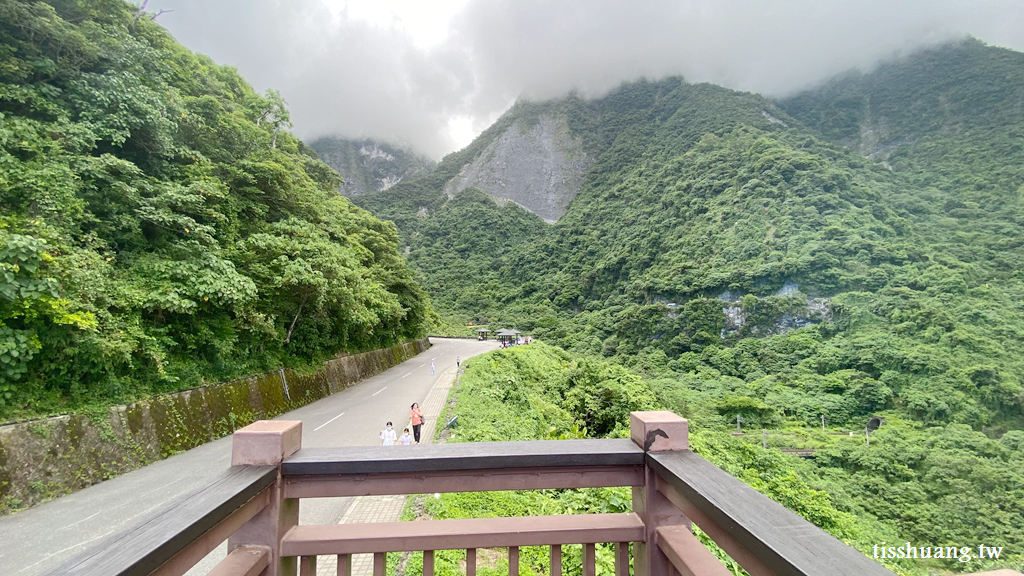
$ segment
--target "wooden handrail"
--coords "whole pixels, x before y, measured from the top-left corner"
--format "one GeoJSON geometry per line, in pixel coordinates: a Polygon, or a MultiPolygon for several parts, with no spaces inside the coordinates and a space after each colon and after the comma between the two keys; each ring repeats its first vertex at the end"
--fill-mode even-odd
{"type": "Polygon", "coordinates": [[[283,478],[285,498],[338,497],[515,490],[562,489],[633,486],[641,486],[645,483],[643,466],[574,466],[570,467],[493,469],[367,474],[291,476],[283,478]]]}
{"type": "MultiPolygon", "coordinates": [[[[273,485],[277,477],[277,468],[272,466],[235,466],[204,487],[179,497],[114,535],[46,572],[42,576],[54,576],[72,574],[79,576],[142,576],[152,574],[183,553],[188,553],[197,560],[217,546],[241,525],[254,516],[267,505],[266,490],[273,485]],[[214,542],[200,538],[209,533],[219,534],[220,539],[214,542]],[[218,525],[227,528],[218,532],[218,525]]],[[[184,567],[174,566],[174,570],[164,570],[165,574],[183,574],[191,565],[184,567]]]]}
{"type": "Polygon", "coordinates": [[[391,473],[420,473],[465,470],[610,466],[644,466],[644,452],[629,439],[601,439],[597,440],[572,440],[462,443],[433,445],[314,448],[303,448],[282,462],[283,476],[349,475],[391,473]]]}
{"type": "Polygon", "coordinates": [[[322,555],[400,552],[429,550],[466,549],[519,546],[533,546],[641,541],[645,536],[644,525],[636,514],[625,513],[496,518],[481,518],[411,522],[397,522],[303,526],[292,527],[281,540],[281,554],[288,557],[322,555]]]}
{"type": "Polygon", "coordinates": [[[728,473],[689,450],[647,453],[647,463],[665,485],[658,488],[740,564],[752,574],[766,574],[765,569],[779,575],[814,576],[825,574],[832,576],[894,576],[886,568],[745,484],[728,473]]]}
{"type": "Polygon", "coordinates": [[[271,554],[269,547],[259,546],[241,546],[230,552],[207,576],[259,576],[268,565],[271,554]]]}
{"type": "Polygon", "coordinates": [[[732,572],[727,569],[691,532],[687,526],[667,526],[656,529],[657,546],[664,552],[681,576],[732,576],[732,572]]]}

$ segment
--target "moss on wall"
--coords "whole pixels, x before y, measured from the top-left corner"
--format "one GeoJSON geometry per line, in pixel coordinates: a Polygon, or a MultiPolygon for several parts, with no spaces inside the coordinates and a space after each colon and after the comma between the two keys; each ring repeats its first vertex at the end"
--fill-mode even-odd
{"type": "Polygon", "coordinates": [[[124,406],[113,406],[104,414],[75,414],[0,427],[0,516],[80,489],[229,434],[255,420],[271,418],[337,392],[415,356],[431,346],[426,338],[390,348],[336,357],[314,372],[300,374],[289,369],[156,397],[124,406]]]}

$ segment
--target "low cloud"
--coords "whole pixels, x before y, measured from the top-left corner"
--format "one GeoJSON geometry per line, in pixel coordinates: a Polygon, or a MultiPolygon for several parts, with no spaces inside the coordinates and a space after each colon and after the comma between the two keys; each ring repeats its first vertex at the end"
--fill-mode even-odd
{"type": "Polygon", "coordinates": [[[618,0],[468,0],[451,19],[442,41],[424,47],[400,22],[380,25],[318,0],[164,0],[148,8],[174,10],[158,18],[186,47],[238,68],[256,89],[278,88],[289,103],[296,133],[307,140],[324,135],[371,137],[411,146],[436,159],[464,144],[449,130],[456,118],[481,131],[519,97],[539,99],[561,96],[573,89],[595,97],[625,81],[681,74],[689,81],[705,81],[777,97],[801,90],[851,68],[870,69],[881,61],[927,46],[970,34],[995,45],[1024,50],[1024,3],[1010,0],[888,0],[668,1],[622,2],[618,0]]]}

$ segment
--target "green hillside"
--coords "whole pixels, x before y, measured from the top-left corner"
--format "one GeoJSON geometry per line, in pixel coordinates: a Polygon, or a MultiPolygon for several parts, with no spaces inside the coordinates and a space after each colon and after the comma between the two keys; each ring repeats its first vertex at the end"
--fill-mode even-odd
{"type": "MultiPolygon", "coordinates": [[[[946,128],[952,121],[920,120],[917,139],[897,147],[888,162],[913,157],[916,168],[893,169],[844,147],[842,134],[834,141],[781,110],[811,109],[828,88],[776,104],[756,95],[670,80],[630,84],[595,102],[575,98],[537,104],[521,102],[470,147],[443,160],[431,177],[357,200],[377,215],[397,221],[409,260],[452,330],[469,322],[511,323],[574,351],[608,356],[655,374],[669,373],[718,383],[719,395],[751,396],[769,404],[773,418],[848,423],[880,410],[893,410],[924,423],[958,422],[1000,430],[1024,427],[1024,367],[1015,351],[1024,345],[1019,217],[1024,151],[1012,127],[995,140],[1008,142],[1004,154],[964,155],[960,168],[945,166],[925,179],[935,141],[949,147],[961,141],[946,128]],[[515,205],[499,207],[483,194],[466,193],[450,200],[440,192],[443,183],[505,127],[544,113],[563,114],[595,159],[582,190],[559,222],[548,227],[515,205]]],[[[991,103],[989,114],[959,114],[957,124],[967,134],[1013,125],[1022,90],[1020,54],[969,42],[917,55],[897,65],[928,94],[927,78],[940,75],[944,86],[957,84],[956,69],[967,75],[959,80],[976,87],[960,98],[991,103]],[[942,59],[985,59],[999,82],[973,83],[980,65],[936,65],[942,59]]],[[[861,90],[896,81],[860,81],[861,90]]],[[[865,79],[894,74],[885,66],[865,79]]],[[[905,99],[921,99],[908,87],[905,99]]]]}
{"type": "MultiPolygon", "coordinates": [[[[1023,215],[1024,181],[1024,55],[970,41],[924,51],[865,74],[847,74],[809,92],[781,101],[676,79],[628,84],[595,101],[572,97],[544,103],[519,102],[471,146],[444,159],[430,177],[356,200],[373,213],[396,222],[408,261],[445,321],[434,329],[470,335],[469,323],[511,325],[566,349],[567,358],[600,358],[642,377],[661,405],[687,416],[737,474],[763,457],[759,429],[769,429],[771,447],[817,449],[812,461],[787,469],[783,458],[771,475],[796,479],[830,497],[830,508],[856,517],[862,543],[881,538],[952,543],[997,540],[1009,550],[1024,546],[1024,494],[1018,469],[1024,454],[1024,336],[1023,215]],[[450,199],[442,191],[444,184],[510,126],[528,126],[543,114],[560,115],[593,159],[582,188],[560,220],[551,226],[514,204],[500,205],[483,192],[468,190],[450,199]],[[721,435],[738,420],[757,438],[741,442],[721,435]],[[866,447],[863,430],[872,416],[883,421],[866,447]]],[[[809,502],[782,489],[776,496],[797,509],[809,502]]],[[[977,571],[977,565],[940,562],[953,572],[977,571]]],[[[537,371],[525,362],[519,384],[537,371]]],[[[584,415],[574,425],[590,426],[584,415]]]]}
{"type": "Polygon", "coordinates": [[[338,353],[380,347],[423,334],[430,307],[398,252],[396,229],[337,195],[338,176],[290,133],[287,108],[275,91],[260,96],[233,70],[183,49],[146,14],[119,0],[83,2],[0,2],[0,361],[0,419],[67,411],[91,403],[106,404],[287,365],[303,365],[338,353]]]}

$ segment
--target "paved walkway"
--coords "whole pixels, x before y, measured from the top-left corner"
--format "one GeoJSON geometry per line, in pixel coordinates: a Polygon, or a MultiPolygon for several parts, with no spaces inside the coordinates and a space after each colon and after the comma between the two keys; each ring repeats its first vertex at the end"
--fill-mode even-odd
{"type": "MultiPolygon", "coordinates": [[[[148,512],[179,496],[204,485],[229,467],[232,441],[229,436],[27,510],[0,518],[0,576],[31,576],[50,569],[108,535],[138,522],[148,512]]],[[[365,446],[379,444],[378,433],[386,420],[401,422],[408,417],[410,403],[418,400],[430,414],[438,414],[454,375],[456,356],[465,359],[498,348],[495,342],[437,338],[429,351],[338,393],[283,415],[278,419],[303,421],[302,447],[365,446]],[[430,360],[436,361],[437,374],[429,374],[430,360]]],[[[306,498],[301,505],[300,524],[315,525],[338,522],[352,509],[353,514],[361,509],[352,507],[352,498],[306,498]]],[[[204,575],[226,555],[226,544],[212,552],[191,571],[190,575],[204,575]]],[[[432,416],[424,430],[425,438],[432,438],[432,416]]]]}
{"type": "MultiPolygon", "coordinates": [[[[389,496],[364,496],[355,498],[353,503],[339,521],[338,524],[380,522],[394,522],[399,520],[409,497],[404,495],[391,495],[389,496]]],[[[426,421],[421,431],[421,444],[432,443],[442,413],[450,391],[455,382],[457,368],[453,366],[442,372],[421,406],[426,421]]],[[[371,576],[373,569],[373,554],[359,554],[352,557],[352,576],[371,576]]],[[[317,576],[335,576],[337,572],[337,556],[319,556],[317,567],[317,576]]]]}

